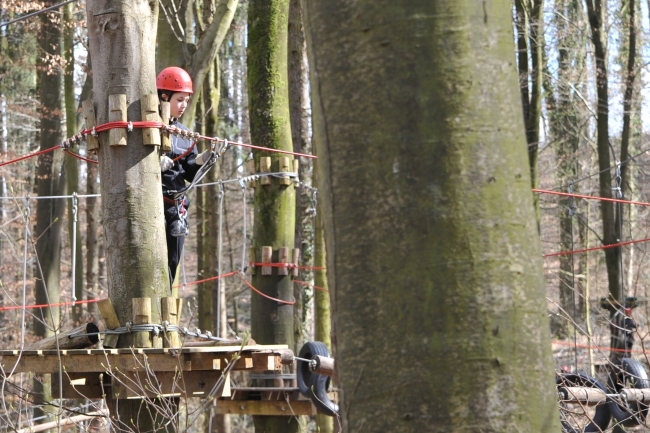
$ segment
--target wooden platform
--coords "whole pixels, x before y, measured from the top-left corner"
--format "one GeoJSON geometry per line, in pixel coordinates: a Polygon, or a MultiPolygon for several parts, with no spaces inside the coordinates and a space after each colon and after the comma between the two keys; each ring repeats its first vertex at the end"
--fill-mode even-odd
{"type": "MultiPolygon", "coordinates": [[[[63,398],[99,398],[110,393],[115,398],[131,398],[175,396],[192,397],[207,397],[221,376],[224,369],[234,361],[231,371],[272,372],[282,373],[281,360],[287,357],[288,345],[256,345],[243,347],[237,346],[190,347],[176,349],[79,349],[60,351],[34,351],[0,350],[0,363],[3,375],[8,378],[10,374],[26,373],[53,374],[53,394],[57,395],[62,384],[63,398]],[[61,364],[63,373],[63,384],[57,379],[61,364]]],[[[225,380],[226,386],[216,396],[230,396],[229,380],[225,380]]]]}

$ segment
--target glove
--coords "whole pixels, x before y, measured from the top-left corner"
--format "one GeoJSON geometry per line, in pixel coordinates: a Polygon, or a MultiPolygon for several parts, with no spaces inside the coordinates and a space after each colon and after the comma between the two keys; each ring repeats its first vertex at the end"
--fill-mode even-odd
{"type": "Polygon", "coordinates": [[[207,150],[199,154],[195,159],[195,161],[197,165],[202,165],[206,162],[207,162],[211,155],[211,150],[207,150]]]}
{"type": "Polygon", "coordinates": [[[163,155],[160,160],[161,172],[164,172],[170,169],[174,164],[173,160],[165,155],[163,155]]]}

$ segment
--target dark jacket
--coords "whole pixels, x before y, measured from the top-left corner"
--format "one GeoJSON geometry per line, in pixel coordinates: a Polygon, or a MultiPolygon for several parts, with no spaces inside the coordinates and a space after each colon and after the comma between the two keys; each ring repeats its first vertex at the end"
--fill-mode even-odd
{"type": "MultiPolygon", "coordinates": [[[[196,164],[195,160],[198,153],[195,146],[193,149],[183,156],[168,170],[162,173],[162,189],[165,197],[170,198],[172,196],[165,191],[178,191],[185,187],[186,181],[191,182],[200,168],[200,166],[196,164]]],[[[172,150],[165,155],[173,160],[184,154],[192,145],[192,141],[188,139],[172,135],[171,140],[172,150]]],[[[190,130],[176,120],[170,124],[181,129],[190,130]]],[[[166,199],[165,204],[169,204],[166,199]]]]}

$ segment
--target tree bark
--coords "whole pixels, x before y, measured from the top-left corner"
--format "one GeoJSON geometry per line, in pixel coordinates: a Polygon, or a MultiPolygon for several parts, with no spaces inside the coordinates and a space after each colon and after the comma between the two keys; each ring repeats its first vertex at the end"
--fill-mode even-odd
{"type": "MultiPolygon", "coordinates": [[[[101,180],[103,226],[105,231],[109,297],[112,301],[121,325],[132,320],[132,298],[152,298],[151,319],[153,323],[160,323],[160,296],[169,293],[162,197],[158,146],[143,146],[143,135],[139,130],[129,133],[127,146],[109,146],[107,133],[100,134],[99,164],[101,180]]],[[[105,0],[92,0],[87,2],[87,14],[89,45],[92,61],[94,97],[98,125],[108,122],[108,96],[114,94],[126,94],[128,120],[141,120],[140,97],[144,95],[156,93],[155,81],[156,75],[154,59],[158,8],[157,2],[142,0],[126,2],[109,2],[105,0]]],[[[173,429],[173,424],[164,424],[172,414],[158,413],[154,410],[142,410],[140,401],[120,401],[116,412],[115,400],[110,400],[112,415],[129,426],[134,421],[141,431],[173,429]]],[[[126,334],[120,337],[118,347],[130,347],[135,341],[126,334]]]]}
{"type": "MultiPolygon", "coordinates": [[[[248,59],[249,107],[252,142],[276,149],[292,151],[288,98],[287,55],[287,36],[289,4],[288,0],[252,0],[248,7],[248,59]]],[[[293,185],[283,186],[273,179],[270,185],[258,186],[255,191],[254,247],[257,255],[255,261],[260,261],[262,246],[271,246],[276,261],[279,247],[291,248],[294,244],[295,214],[295,189],[293,185]]],[[[286,344],[293,348],[294,342],[293,306],[275,301],[253,294],[251,308],[252,337],[260,344],[286,344]]],[[[291,276],[279,276],[276,268],[271,276],[263,276],[259,270],[253,277],[252,282],[257,289],[270,296],[285,301],[293,302],[293,286],[291,276]]],[[[254,422],[257,433],[296,432],[298,424],[294,418],[284,417],[254,416],[254,422]]],[[[278,153],[256,152],[255,159],[259,169],[260,156],[270,156],[272,160],[271,170],[278,170],[278,153]]]]}
{"type": "MultiPolygon", "coordinates": [[[[41,106],[40,111],[40,150],[48,149],[61,142],[63,138],[62,124],[61,73],[59,69],[51,64],[51,60],[61,55],[61,27],[47,14],[42,14],[40,18],[41,28],[39,42],[40,55],[37,63],[41,106]]],[[[58,303],[60,299],[60,238],[65,201],[61,199],[43,199],[36,202],[36,228],[35,232],[37,260],[36,270],[35,295],[36,304],[51,304],[58,303]]],[[[46,197],[62,195],[65,184],[59,176],[59,170],[52,151],[39,156],[37,174],[37,193],[39,197],[46,197]]],[[[60,324],[60,307],[47,307],[35,310],[34,321],[34,331],[37,336],[46,338],[54,335],[60,324]]],[[[50,375],[44,375],[42,381],[34,380],[34,393],[40,395],[44,402],[49,402],[52,398],[50,386],[51,382],[50,375]]],[[[34,411],[36,416],[44,415],[45,410],[38,408],[34,411]]],[[[51,0],[47,6],[55,3],[51,0]]]]}
{"type": "Polygon", "coordinates": [[[504,0],[482,3],[453,0],[426,2],[307,0],[303,2],[307,32],[320,198],[323,202],[329,285],[332,303],[334,350],[341,389],[341,414],[345,431],[438,432],[463,431],[502,432],[506,431],[559,432],[560,428],[541,263],[541,248],[537,233],[512,45],[510,2],[504,0]]]}
{"type": "MultiPolygon", "coordinates": [[[[74,30],[75,26],[73,14],[75,4],[69,3],[63,7],[64,23],[63,40],[64,54],[66,62],[64,82],[66,125],[67,136],[70,137],[77,133],[77,113],[75,99],[74,76],[74,30]]],[[[74,214],[79,220],[79,206],[74,207],[73,200],[68,200],[68,233],[70,245],[76,244],[75,249],[75,268],[70,270],[74,275],[74,285],[68,290],[73,293],[76,299],[83,300],[83,256],[80,223],[74,224],[74,214]],[[73,228],[76,233],[73,237],[73,228]]],[[[79,160],[70,155],[66,154],[65,158],[66,170],[66,184],[67,194],[79,193],[79,160]]],[[[71,308],[71,319],[76,324],[80,324],[82,319],[82,304],[77,304],[71,308]]]]}
{"type": "MultiPolygon", "coordinates": [[[[601,197],[612,198],[612,175],[610,154],[612,150],[610,146],[608,129],[609,125],[609,113],[607,56],[603,30],[603,20],[604,16],[602,0],[585,0],[591,30],[592,42],[594,46],[597,99],[597,145],[599,176],[599,192],[601,197]]],[[[607,272],[610,298],[614,305],[623,305],[625,295],[623,291],[621,280],[621,247],[605,249],[605,257],[607,272]]],[[[610,202],[602,202],[600,206],[603,226],[603,241],[605,245],[617,243],[621,235],[618,229],[614,204],[610,202]]],[[[610,360],[616,363],[624,354],[624,339],[612,335],[610,346],[615,349],[623,349],[623,353],[617,350],[610,351],[610,360]]],[[[610,312],[615,315],[615,308],[610,312]]]]}

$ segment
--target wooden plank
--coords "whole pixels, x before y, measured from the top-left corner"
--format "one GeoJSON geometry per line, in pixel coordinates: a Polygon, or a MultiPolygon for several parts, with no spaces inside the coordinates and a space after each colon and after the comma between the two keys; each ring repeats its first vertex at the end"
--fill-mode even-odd
{"type": "MultiPolygon", "coordinates": [[[[171,325],[178,325],[180,322],[180,313],[182,309],[182,299],[178,299],[174,297],[163,297],[161,300],[161,319],[171,325]]],[[[181,347],[182,343],[181,339],[177,331],[173,331],[171,332],[165,332],[163,339],[163,347],[176,348],[181,347]]]]}
{"type": "MultiPolygon", "coordinates": [[[[250,262],[255,263],[256,261],[255,248],[249,248],[248,251],[248,255],[250,262]]],[[[253,265],[250,270],[251,271],[251,275],[256,275],[256,267],[253,265]]]]}
{"type": "MultiPolygon", "coordinates": [[[[141,113],[142,121],[147,121],[160,122],[158,111],[159,100],[157,94],[141,95],[141,113]]],[[[142,128],[143,140],[143,145],[152,145],[157,146],[161,144],[160,130],[157,128],[142,128]]]]}
{"type": "MultiPolygon", "coordinates": [[[[116,368],[122,371],[144,370],[146,363],[155,371],[192,370],[189,354],[182,354],[177,357],[167,354],[135,355],[131,353],[123,354],[101,354],[67,355],[60,358],[66,372],[105,372],[112,368],[116,368]]],[[[6,374],[15,368],[14,373],[56,373],[59,369],[59,357],[55,355],[31,356],[24,355],[20,356],[3,356],[0,361],[6,374]],[[15,361],[19,361],[17,367],[15,361]]]]}
{"type": "MultiPolygon", "coordinates": [[[[288,345],[279,344],[273,345],[247,345],[243,347],[240,345],[218,346],[194,347],[183,347],[179,349],[153,348],[144,348],[142,352],[148,354],[163,353],[174,353],[178,352],[183,353],[215,353],[238,352],[241,348],[244,353],[249,352],[269,352],[279,350],[289,349],[288,345]]],[[[91,354],[105,355],[106,354],[132,354],[132,348],[124,348],[116,349],[112,348],[110,349],[75,349],[66,351],[68,355],[91,354]]],[[[7,349],[5,350],[0,350],[0,356],[9,356],[18,355],[21,351],[14,349],[7,349]]],[[[53,350],[51,351],[43,351],[42,355],[57,355],[57,351],[53,350]]],[[[21,355],[36,355],[28,351],[23,351],[21,355]]]]}
{"type": "MultiPolygon", "coordinates": [[[[262,263],[272,263],[272,247],[270,246],[263,246],[262,249],[262,255],[261,259],[262,263]]],[[[262,270],[261,275],[268,276],[272,275],[272,267],[268,266],[262,266],[262,270]]]]}
{"type": "MultiPolygon", "coordinates": [[[[285,264],[289,263],[289,248],[287,247],[280,247],[278,250],[278,263],[282,264],[284,263],[285,264]]],[[[278,275],[282,275],[285,276],[289,274],[289,268],[287,267],[279,267],[278,269],[277,267],[278,273],[278,275]]]]}
{"type": "MultiPolygon", "coordinates": [[[[280,354],[266,353],[244,353],[235,361],[234,371],[277,371],[281,370],[281,362],[282,358],[280,354]]],[[[193,353],[189,355],[192,366],[192,370],[221,370],[226,368],[233,360],[234,353],[222,354],[224,353],[193,353]]]]}
{"type": "MultiPolygon", "coordinates": [[[[164,101],[160,103],[161,109],[161,115],[162,121],[165,125],[169,125],[170,119],[171,118],[170,111],[170,103],[164,101]]],[[[165,131],[161,133],[161,149],[163,153],[171,151],[171,137],[169,132],[165,131]]]]}
{"type": "MultiPolygon", "coordinates": [[[[290,172],[292,166],[291,161],[289,157],[282,156],[278,158],[279,164],[279,172],[290,172]]],[[[287,176],[282,176],[279,180],[279,185],[290,185],[293,181],[287,176]]]]}
{"type": "MultiPolygon", "coordinates": [[[[85,119],[86,129],[91,129],[97,126],[96,119],[94,104],[92,97],[82,102],[83,115],[85,119]]],[[[89,134],[86,136],[87,148],[88,151],[97,152],[99,148],[99,142],[98,137],[89,134]]]]}
{"type": "MultiPolygon", "coordinates": [[[[104,322],[106,329],[113,330],[120,327],[120,323],[115,311],[114,310],[111,299],[107,298],[102,300],[98,302],[98,306],[99,310],[104,322]]],[[[103,346],[113,348],[118,346],[119,335],[113,334],[111,335],[105,335],[103,342],[103,346]]]]}
{"type": "MultiPolygon", "coordinates": [[[[267,173],[271,172],[271,157],[260,157],[260,173],[267,173]]],[[[263,185],[270,185],[271,183],[271,177],[267,175],[268,176],[262,176],[260,179],[260,184],[263,185]]]]}
{"type": "Polygon", "coordinates": [[[257,415],[280,416],[303,415],[313,416],[317,413],[315,408],[309,400],[300,400],[292,401],[288,403],[284,401],[263,401],[247,400],[249,401],[215,399],[215,414],[238,414],[257,415]]]}
{"type": "MultiPolygon", "coordinates": [[[[250,160],[246,161],[246,165],[249,175],[255,174],[256,172],[255,167],[255,163],[254,158],[250,160]]],[[[255,188],[257,183],[255,180],[252,180],[248,182],[247,186],[251,188],[255,188]]]]}
{"type": "MultiPolygon", "coordinates": [[[[109,95],[109,122],[120,121],[127,121],[127,111],[126,94],[117,94],[115,95],[109,95]]],[[[109,130],[109,146],[127,146],[127,132],[126,128],[114,128],[109,130]]]]}

